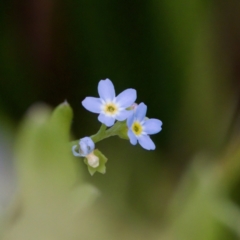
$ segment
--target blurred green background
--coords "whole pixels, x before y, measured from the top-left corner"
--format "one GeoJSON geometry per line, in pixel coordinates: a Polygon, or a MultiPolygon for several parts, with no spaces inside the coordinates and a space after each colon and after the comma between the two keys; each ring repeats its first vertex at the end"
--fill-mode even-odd
{"type": "Polygon", "coordinates": [[[136,88],[138,96],[137,103],[144,102],[148,107],[148,117],[161,119],[163,123],[162,133],[152,137],[157,147],[154,152],[149,152],[120,139],[109,139],[96,145],[109,158],[106,175],[97,174],[89,177],[85,163],[80,163],[79,172],[85,179],[100,190],[101,195],[91,209],[87,223],[93,226],[95,232],[85,226],[82,235],[84,239],[239,239],[240,217],[237,213],[240,196],[237,190],[240,183],[239,135],[240,21],[240,0],[221,1],[187,0],[150,0],[146,1],[82,0],[63,1],[43,0],[13,0],[0,2],[0,143],[1,161],[9,173],[7,178],[2,176],[3,181],[7,182],[1,194],[4,198],[8,189],[13,189],[12,150],[19,123],[32,103],[43,102],[55,107],[66,99],[73,108],[72,139],[78,139],[85,136],[94,134],[100,126],[96,115],[86,111],[80,103],[87,96],[97,96],[97,85],[100,79],[108,78],[113,81],[117,94],[127,88],[136,88]],[[236,209],[219,207],[227,212],[216,214],[211,212],[223,195],[226,202],[230,201],[236,209]],[[101,209],[96,213],[94,209],[101,209]]]}

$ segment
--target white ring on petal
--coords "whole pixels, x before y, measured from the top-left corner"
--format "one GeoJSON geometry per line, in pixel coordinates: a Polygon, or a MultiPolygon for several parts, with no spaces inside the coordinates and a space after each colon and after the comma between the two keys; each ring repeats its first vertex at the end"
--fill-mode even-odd
{"type": "Polygon", "coordinates": [[[101,113],[107,116],[115,117],[115,116],[119,114],[119,109],[120,111],[118,104],[117,104],[113,102],[108,102],[104,103],[101,107],[101,113]],[[110,112],[106,110],[109,106],[111,106],[115,109],[114,112],[110,112]]]}

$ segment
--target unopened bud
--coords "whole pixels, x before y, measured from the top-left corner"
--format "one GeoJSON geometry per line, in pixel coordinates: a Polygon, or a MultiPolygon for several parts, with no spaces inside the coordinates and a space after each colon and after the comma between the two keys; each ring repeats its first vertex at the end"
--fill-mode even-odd
{"type": "Polygon", "coordinates": [[[97,168],[99,165],[99,158],[95,155],[94,154],[93,152],[91,153],[86,156],[88,163],[88,165],[94,168],[97,168]]]}

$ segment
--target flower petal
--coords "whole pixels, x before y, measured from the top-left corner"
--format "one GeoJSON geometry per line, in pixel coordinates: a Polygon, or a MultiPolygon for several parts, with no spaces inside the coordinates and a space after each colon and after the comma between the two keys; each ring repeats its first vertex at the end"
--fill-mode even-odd
{"type": "Polygon", "coordinates": [[[98,117],[98,120],[102,123],[106,125],[108,127],[110,127],[114,124],[115,120],[113,117],[105,115],[106,114],[101,113],[98,117]]]}
{"type": "Polygon", "coordinates": [[[144,132],[146,132],[148,134],[155,134],[161,131],[162,129],[162,121],[161,121],[157,119],[149,119],[143,124],[144,128],[144,132]]]}
{"type": "Polygon", "coordinates": [[[128,128],[132,128],[131,127],[133,123],[134,117],[134,113],[132,110],[131,113],[127,120],[127,124],[128,128]]]}
{"type": "Polygon", "coordinates": [[[95,144],[94,143],[90,137],[85,137],[81,139],[80,138],[79,145],[79,152],[81,155],[82,156],[86,156],[91,153],[94,149],[95,148],[95,144]]]}
{"type": "Polygon", "coordinates": [[[81,153],[80,155],[78,152],[76,152],[75,148],[76,150],[77,145],[74,145],[72,148],[72,152],[74,156],[79,157],[81,157],[81,153]]]}
{"type": "Polygon", "coordinates": [[[140,145],[145,149],[148,150],[153,150],[155,149],[155,145],[154,143],[148,135],[142,135],[138,140],[140,145]]]}
{"type": "Polygon", "coordinates": [[[119,94],[116,98],[116,102],[120,107],[127,108],[131,106],[135,101],[137,97],[136,92],[136,90],[134,89],[127,89],[125,90],[119,94]]]}
{"type": "Polygon", "coordinates": [[[135,114],[137,120],[141,122],[145,117],[146,115],[147,110],[147,106],[143,103],[140,103],[137,108],[135,114]]]}
{"type": "Polygon", "coordinates": [[[105,80],[101,80],[98,85],[98,91],[100,98],[104,100],[105,101],[112,101],[115,97],[115,91],[113,83],[112,84],[111,80],[107,79],[105,80]]]}
{"type": "Polygon", "coordinates": [[[123,121],[127,119],[131,114],[133,112],[126,110],[122,110],[115,118],[119,121],[123,121]]]}
{"type": "Polygon", "coordinates": [[[130,140],[130,142],[132,145],[136,145],[137,143],[137,138],[136,137],[131,130],[128,130],[128,136],[130,140]]]}
{"type": "Polygon", "coordinates": [[[101,111],[101,103],[102,105],[100,98],[90,97],[86,97],[82,102],[83,107],[87,109],[89,111],[95,113],[100,113],[101,111]]]}

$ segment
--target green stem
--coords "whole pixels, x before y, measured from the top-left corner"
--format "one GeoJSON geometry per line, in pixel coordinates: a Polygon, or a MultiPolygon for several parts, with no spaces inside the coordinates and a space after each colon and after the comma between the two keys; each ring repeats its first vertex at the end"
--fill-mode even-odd
{"type": "Polygon", "coordinates": [[[96,134],[91,136],[92,139],[94,143],[98,142],[103,139],[104,139],[105,134],[107,126],[106,128],[106,125],[102,124],[99,130],[96,134]]]}
{"type": "MultiPolygon", "coordinates": [[[[110,136],[107,132],[106,129],[107,128],[106,125],[102,124],[99,130],[96,134],[92,135],[91,138],[92,139],[94,143],[96,143],[110,136]]],[[[76,140],[71,142],[71,146],[78,145],[79,141],[80,140],[76,140]]]]}
{"type": "MultiPolygon", "coordinates": [[[[96,143],[102,140],[112,136],[118,135],[118,132],[119,130],[122,126],[122,122],[116,122],[111,128],[107,129],[107,126],[103,124],[101,126],[99,130],[96,134],[92,135],[91,138],[92,139],[94,143],[96,143]]],[[[78,144],[79,140],[75,140],[77,141],[72,141],[71,144],[73,146],[78,144]]]]}

